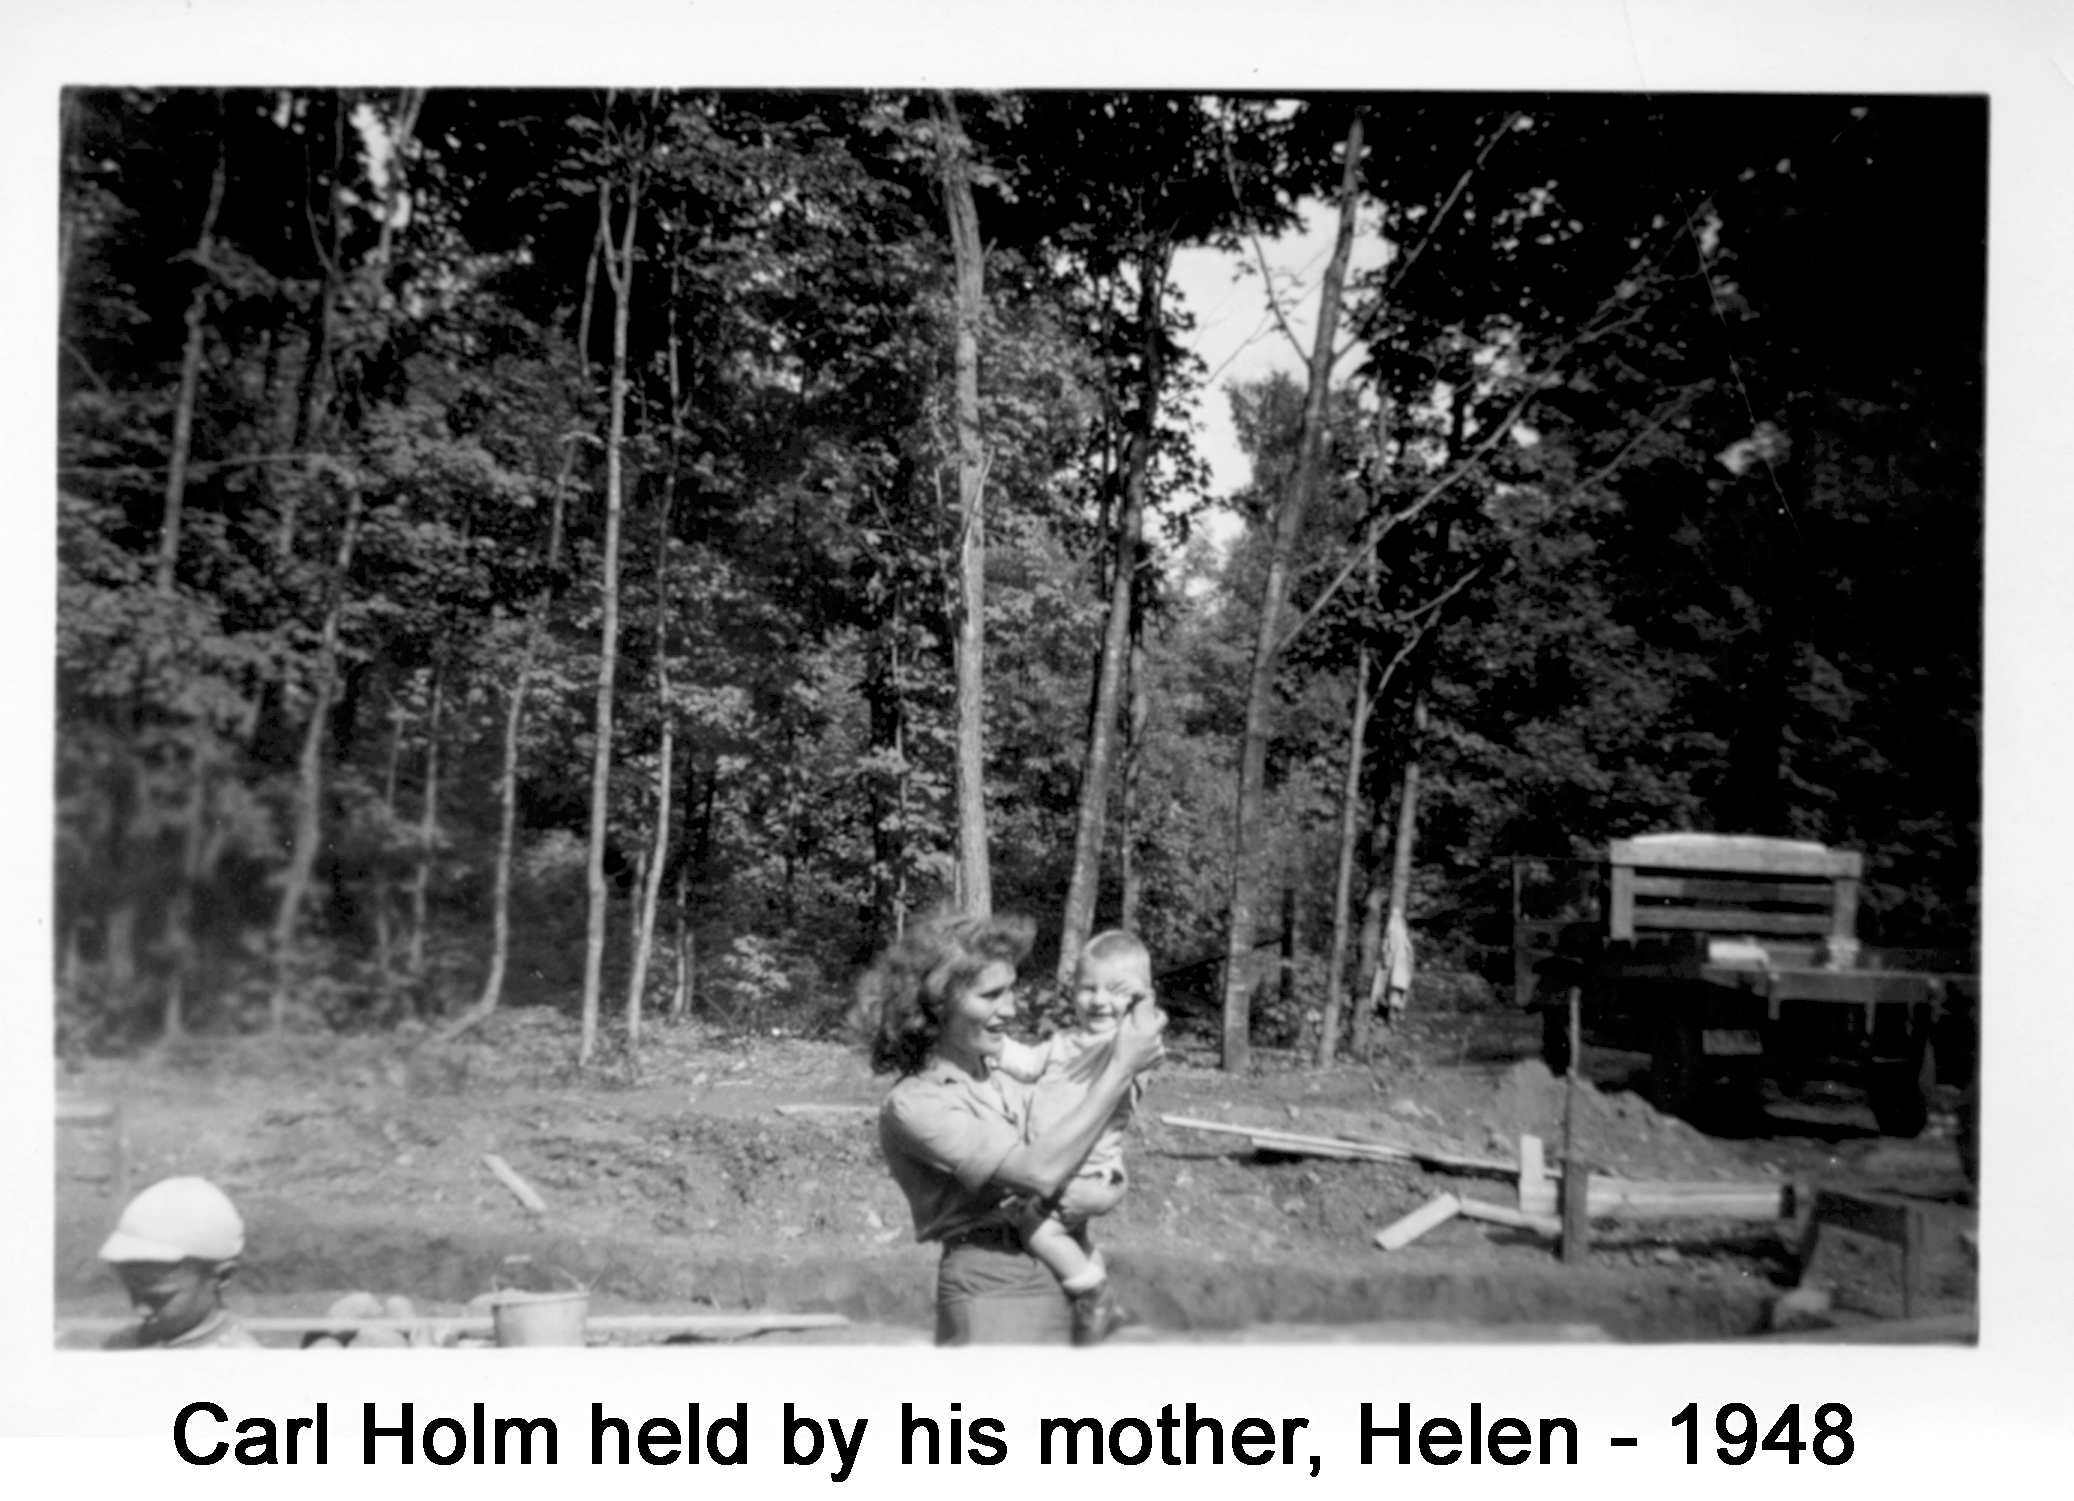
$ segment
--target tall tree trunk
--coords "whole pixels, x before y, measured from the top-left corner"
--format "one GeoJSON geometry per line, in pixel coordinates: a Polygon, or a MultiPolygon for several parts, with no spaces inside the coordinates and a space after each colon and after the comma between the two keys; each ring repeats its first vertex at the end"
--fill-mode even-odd
{"type": "MultiPolygon", "coordinates": [[[[595,1050],[606,932],[607,900],[604,859],[609,816],[609,791],[619,607],[619,549],[623,502],[625,417],[628,390],[627,347],[642,179],[638,163],[629,176],[624,228],[618,249],[607,251],[606,268],[615,299],[606,463],[606,518],[602,570],[602,616],[599,676],[596,698],[587,873],[588,916],[578,1064],[587,1066],[595,1050]]],[[[599,188],[601,224],[609,226],[613,197],[609,180],[599,188]]]]}
{"type": "Polygon", "coordinates": [[[156,578],[156,591],[163,597],[172,593],[181,536],[186,478],[191,447],[193,418],[205,342],[206,314],[214,282],[214,228],[225,192],[226,176],[225,150],[219,126],[218,148],[207,205],[192,257],[200,275],[185,314],[186,336],[174,411],[156,578]]]}
{"type": "Polygon", "coordinates": [[[60,91],[60,156],[62,193],[59,218],[60,256],[58,289],[60,308],[67,307],[71,265],[82,239],[80,207],[72,184],[83,177],[82,133],[83,115],[81,90],[77,87],[63,87],[60,91]]]}
{"type": "Polygon", "coordinates": [[[1331,375],[1341,298],[1355,228],[1363,125],[1357,112],[1346,138],[1337,235],[1321,289],[1296,470],[1276,516],[1247,696],[1234,829],[1223,1006],[1222,1066],[1228,1071],[1243,1071],[1250,1062],[1251,953],[1254,941],[1259,880],[1254,857],[1262,817],[1268,726],[1290,570],[1303,516],[1317,482],[1328,419],[1331,375]]]}
{"type": "MultiPolygon", "coordinates": [[[[637,1047],[661,889],[667,863],[672,806],[675,713],[671,698],[668,658],[669,588],[668,560],[676,483],[686,414],[679,357],[678,308],[681,295],[681,272],[674,229],[670,246],[670,287],[668,296],[666,354],[670,404],[670,429],[667,464],[657,522],[655,595],[655,677],[661,732],[657,771],[655,829],[641,884],[641,897],[626,1005],[627,1044],[630,1052],[637,1047]]],[[[679,936],[681,941],[683,885],[680,880],[679,936]]]]}
{"type": "Polygon", "coordinates": [[[693,938],[688,917],[689,861],[680,864],[675,893],[675,969],[668,1013],[672,1020],[682,1020],[688,1013],[692,984],[693,938]]]}
{"type": "Polygon", "coordinates": [[[1361,824],[1362,801],[1360,796],[1365,743],[1372,707],[1369,683],[1373,656],[1365,640],[1357,651],[1354,700],[1348,736],[1346,766],[1343,779],[1333,906],[1333,918],[1322,1018],[1315,1063],[1321,1068],[1330,1066],[1336,1055],[1339,1040],[1346,962],[1349,946],[1354,865],[1361,824]]]}
{"type": "Polygon", "coordinates": [[[402,207],[407,196],[408,151],[427,94],[423,88],[405,88],[400,90],[387,126],[390,138],[390,151],[386,181],[383,192],[382,217],[373,259],[377,265],[387,266],[402,207]]]}
{"type": "Polygon", "coordinates": [[[1365,1058],[1368,1036],[1367,1011],[1376,986],[1382,959],[1384,927],[1389,889],[1387,870],[1391,854],[1393,822],[1385,824],[1385,808],[1379,798],[1368,833],[1365,860],[1367,880],[1358,945],[1357,963],[1350,1003],[1350,1052],[1365,1058]]]}
{"type": "Polygon", "coordinates": [[[1392,984],[1389,933],[1406,929],[1420,781],[1420,752],[1426,721],[1423,693],[1414,700],[1413,725],[1403,769],[1395,825],[1390,878],[1387,888],[1387,913],[1381,929],[1381,941],[1367,991],[1357,1005],[1351,1045],[1358,1056],[1368,1059],[1373,1045],[1373,1029],[1380,1011],[1388,1020],[1386,1001],[1392,984]]]}
{"type": "Polygon", "coordinates": [[[1129,660],[1127,702],[1119,819],[1120,928],[1137,933],[1142,902],[1142,871],[1136,858],[1138,797],[1144,759],[1144,740],[1149,717],[1146,663],[1142,636],[1143,616],[1141,609],[1133,614],[1133,640],[1129,660]]]}
{"type": "Polygon", "coordinates": [[[429,893],[437,833],[437,814],[440,785],[440,738],[444,685],[444,673],[435,668],[426,722],[425,778],[417,835],[411,901],[411,929],[407,954],[408,972],[414,984],[423,980],[425,943],[428,923],[429,893]]]}
{"type": "Polygon", "coordinates": [[[1132,414],[1120,505],[1116,507],[1110,595],[1078,800],[1073,860],[1062,928],[1056,980],[1062,988],[1070,984],[1078,955],[1090,933],[1098,888],[1119,703],[1131,639],[1137,557],[1141,543],[1158,409],[1165,382],[1165,338],[1161,320],[1165,289],[1173,255],[1172,237],[1160,235],[1140,248],[1137,309],[1142,349],[1137,407],[1132,414]]]}
{"type": "Polygon", "coordinates": [[[269,1005],[270,1024],[277,1033],[285,1028],[297,928],[320,844],[323,785],[323,746],[337,689],[337,653],[340,624],[362,509],[361,491],[357,480],[348,480],[346,511],[332,573],[331,595],[322,626],[314,686],[314,698],[299,761],[293,846],[272,930],[273,982],[269,1005]]]}
{"type": "Polygon", "coordinates": [[[956,295],[955,379],[958,468],[959,603],[956,648],[957,712],[956,796],[958,809],[960,906],[968,913],[984,916],[993,910],[984,785],[984,581],[985,559],[984,485],[986,465],[980,421],[978,344],[984,301],[984,258],[970,178],[967,143],[953,99],[945,92],[939,94],[938,139],[942,192],[955,269],[956,295]]]}
{"type": "Polygon", "coordinates": [[[872,873],[869,897],[869,929],[880,934],[893,932],[898,921],[901,870],[905,862],[904,791],[906,771],[900,759],[903,751],[899,634],[902,622],[896,585],[887,592],[893,595],[873,634],[872,658],[864,687],[869,723],[869,742],[873,755],[890,768],[891,783],[883,776],[873,776],[869,782],[872,852],[872,873]]]}
{"type": "MultiPolygon", "coordinates": [[[[1357,650],[1354,702],[1349,731],[1347,764],[1343,781],[1332,924],[1324,1006],[1316,1064],[1323,1069],[1334,1063],[1341,1032],[1341,1017],[1346,1008],[1347,961],[1350,949],[1354,868],[1362,827],[1365,748],[1368,729],[1376,703],[1402,655],[1390,661],[1380,683],[1370,684],[1374,655],[1368,635],[1364,635],[1357,650]]],[[[1390,465],[1391,399],[1383,393],[1374,423],[1374,449],[1370,466],[1370,505],[1378,510],[1385,492],[1390,465]]],[[[1371,609],[1376,608],[1381,520],[1379,515],[1365,527],[1363,543],[1371,609]]]]}
{"type": "Polygon", "coordinates": [[[662,726],[656,776],[654,833],[646,860],[625,1011],[628,1050],[638,1045],[642,1007],[646,988],[659,899],[667,861],[672,805],[675,713],[671,705],[667,629],[669,617],[668,544],[674,493],[674,453],[671,474],[666,479],[658,526],[655,628],[655,680],[662,726]]]}
{"type": "Polygon", "coordinates": [[[185,1031],[185,1001],[195,948],[191,927],[193,894],[204,872],[207,819],[210,796],[210,775],[199,751],[192,768],[189,804],[183,824],[181,861],[177,880],[168,899],[163,931],[171,966],[167,984],[162,1022],[162,1036],[177,1039],[185,1031]]]}
{"type": "MultiPolygon", "coordinates": [[[[386,848],[376,876],[373,922],[376,945],[378,983],[385,1010],[393,994],[392,932],[390,907],[392,882],[386,848]]],[[[408,717],[407,711],[400,703],[391,708],[392,736],[385,769],[383,799],[384,831],[393,829],[396,823],[397,789],[404,725],[408,717]]]]}
{"type": "MultiPolygon", "coordinates": [[[[344,273],[340,260],[342,252],[341,176],[345,150],[346,108],[343,94],[332,90],[332,159],[328,184],[324,241],[316,245],[322,269],[320,289],[312,309],[305,362],[298,386],[290,451],[300,452],[316,441],[331,392],[325,377],[336,341],[335,327],[340,288],[344,273]]],[[[293,483],[283,487],[282,506],[277,520],[275,551],[278,561],[292,558],[299,519],[299,490],[293,483]]]]}

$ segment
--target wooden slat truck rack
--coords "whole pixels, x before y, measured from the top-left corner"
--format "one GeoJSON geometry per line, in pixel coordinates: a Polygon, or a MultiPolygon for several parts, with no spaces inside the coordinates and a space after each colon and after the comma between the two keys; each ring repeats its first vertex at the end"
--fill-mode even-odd
{"type": "Polygon", "coordinates": [[[1570,987],[1580,987],[1586,1036],[1604,1045],[1650,1053],[1652,1093],[1662,1108],[1685,1116],[1754,1101],[1762,1079],[1848,1078],[1863,1084],[1881,1131],[1911,1137],[1925,1125],[1943,1049],[1947,1066],[1969,1066],[1978,979],[1952,969],[1903,967],[1904,955],[1863,947],[1855,935],[1862,856],[1810,842],[1743,835],[1674,833],[1613,840],[1595,876],[1589,910],[1552,918],[1527,916],[1519,867],[1515,872],[1515,978],[1519,1002],[1544,1014],[1544,1057],[1558,1073],[1569,1064],[1564,1019],[1570,987]]]}

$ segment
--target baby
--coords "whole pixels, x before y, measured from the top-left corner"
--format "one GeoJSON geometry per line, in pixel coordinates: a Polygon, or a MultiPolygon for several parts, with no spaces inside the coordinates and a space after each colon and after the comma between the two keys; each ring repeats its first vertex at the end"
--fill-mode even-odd
{"type": "MultiPolygon", "coordinates": [[[[1081,951],[1072,995],[1074,1025],[1035,1046],[1008,1041],[997,1063],[1005,1074],[1036,1086],[1028,1128],[1033,1138],[1080,1102],[1119,1023],[1132,1005],[1152,999],[1149,952],[1133,934],[1112,930],[1092,937],[1081,951]]],[[[1027,1250],[1057,1275],[1072,1301],[1073,1341],[1082,1346],[1101,1342],[1129,1319],[1110,1291],[1104,1259],[1087,1243],[1087,1220],[1115,1209],[1127,1187],[1122,1144],[1141,1085],[1134,1083],[1072,1179],[1057,1194],[1042,1200],[1021,1196],[1009,1201],[1027,1250]]]]}

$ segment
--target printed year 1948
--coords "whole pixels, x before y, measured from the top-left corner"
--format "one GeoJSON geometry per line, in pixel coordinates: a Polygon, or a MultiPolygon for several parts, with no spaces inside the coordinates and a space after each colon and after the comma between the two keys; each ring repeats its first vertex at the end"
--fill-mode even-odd
{"type": "MultiPolygon", "coordinates": [[[[1800,1403],[1789,1403],[1759,1440],[1760,1419],[1749,1405],[1736,1402],[1721,1405],[1714,1414],[1714,1430],[1722,1442],[1714,1451],[1723,1464],[1744,1465],[1761,1451],[1784,1453],[1788,1464],[1799,1464],[1802,1450],[1810,1450],[1819,1463],[1833,1467],[1850,1461],[1856,1446],[1850,1430],[1852,1415],[1848,1405],[1830,1402],[1815,1409],[1812,1441],[1801,1439],[1800,1403]]],[[[1671,1426],[1685,1428],[1687,1465],[1700,1463],[1699,1406],[1692,1401],[1671,1418],[1671,1426]]]]}

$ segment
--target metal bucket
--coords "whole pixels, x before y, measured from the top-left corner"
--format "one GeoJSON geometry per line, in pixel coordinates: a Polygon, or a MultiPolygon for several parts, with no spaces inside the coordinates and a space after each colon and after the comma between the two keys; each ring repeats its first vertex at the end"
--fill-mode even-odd
{"type": "Polygon", "coordinates": [[[492,1306],[494,1338],[497,1346],[584,1346],[588,1303],[587,1290],[543,1293],[506,1292],[492,1306]]]}

